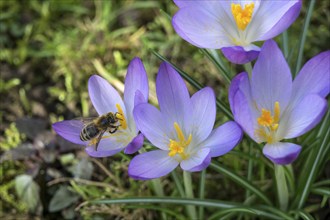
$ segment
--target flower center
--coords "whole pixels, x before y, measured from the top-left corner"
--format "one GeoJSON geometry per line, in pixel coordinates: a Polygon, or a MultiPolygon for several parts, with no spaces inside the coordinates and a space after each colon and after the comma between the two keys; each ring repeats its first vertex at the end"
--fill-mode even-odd
{"type": "Polygon", "coordinates": [[[120,128],[125,129],[127,128],[127,122],[122,109],[120,105],[118,104],[116,104],[116,108],[117,108],[119,114],[116,115],[116,116],[120,121],[120,128]]]}
{"type": "Polygon", "coordinates": [[[254,8],[254,3],[246,4],[243,9],[240,4],[231,3],[231,10],[234,18],[236,22],[237,26],[240,30],[244,31],[251,20],[254,8]]]}
{"type": "Polygon", "coordinates": [[[258,127],[255,131],[256,138],[257,137],[260,141],[261,142],[274,143],[275,141],[275,134],[277,130],[279,125],[280,113],[280,107],[279,102],[275,102],[274,109],[274,115],[272,115],[270,111],[266,109],[262,109],[260,117],[257,118],[258,127]]]}
{"type": "Polygon", "coordinates": [[[172,157],[178,154],[180,155],[183,160],[187,159],[189,156],[186,152],[185,154],[185,149],[190,143],[192,139],[192,135],[190,134],[187,140],[186,139],[182,131],[177,122],[174,123],[174,128],[175,128],[179,141],[170,139],[169,147],[169,151],[168,155],[172,157]]]}

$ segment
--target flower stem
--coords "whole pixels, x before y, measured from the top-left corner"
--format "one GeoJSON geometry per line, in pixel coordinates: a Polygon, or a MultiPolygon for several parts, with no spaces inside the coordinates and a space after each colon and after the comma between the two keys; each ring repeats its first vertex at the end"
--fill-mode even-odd
{"type": "Polygon", "coordinates": [[[275,171],[275,175],[277,188],[279,204],[280,205],[280,209],[284,211],[286,210],[288,206],[288,202],[289,198],[288,188],[285,176],[284,166],[280,165],[274,165],[275,171]]]}
{"type": "MultiPolygon", "coordinates": [[[[194,198],[192,186],[192,182],[191,173],[187,171],[184,171],[183,174],[184,186],[185,188],[186,198],[194,198]]],[[[197,219],[197,215],[196,211],[195,206],[187,206],[188,216],[189,214],[190,219],[197,219]]]]}
{"type": "Polygon", "coordinates": [[[244,68],[246,72],[247,72],[250,79],[251,79],[252,75],[252,66],[251,62],[244,64],[244,68]]]}
{"type": "MultiPolygon", "coordinates": [[[[152,185],[156,195],[159,197],[165,196],[164,195],[164,193],[163,186],[159,178],[151,180],[152,185]]],[[[167,216],[166,213],[162,212],[161,215],[163,220],[167,220],[167,216]]]]}

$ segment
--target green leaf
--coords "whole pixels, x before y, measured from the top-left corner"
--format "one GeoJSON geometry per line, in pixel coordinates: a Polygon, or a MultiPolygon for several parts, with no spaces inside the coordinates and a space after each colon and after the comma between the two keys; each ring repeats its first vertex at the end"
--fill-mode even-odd
{"type": "Polygon", "coordinates": [[[34,211],[37,207],[40,201],[39,192],[39,185],[35,182],[33,180],[32,176],[23,174],[23,175],[16,176],[15,181],[15,185],[16,191],[18,195],[27,205],[29,209],[29,210],[34,211]]]}
{"type": "Polygon", "coordinates": [[[310,191],[313,193],[318,194],[324,196],[330,197],[330,188],[320,187],[318,188],[314,188],[310,191]]]}
{"type": "Polygon", "coordinates": [[[52,212],[56,212],[61,210],[69,206],[75,202],[79,199],[79,196],[76,194],[68,190],[66,186],[61,186],[55,193],[55,194],[52,198],[49,205],[49,211],[52,212]]]}
{"type": "Polygon", "coordinates": [[[301,35],[300,40],[298,56],[296,65],[296,69],[294,73],[295,76],[299,71],[301,67],[302,63],[302,60],[304,48],[306,38],[311,17],[314,7],[316,1],[315,0],[311,0],[309,6],[308,5],[308,10],[307,14],[305,18],[304,26],[303,27],[303,31],[301,35]]]}
{"type": "MultiPolygon", "coordinates": [[[[323,160],[326,159],[324,156],[325,153],[330,146],[329,142],[330,136],[330,129],[328,129],[323,139],[322,143],[318,148],[316,147],[313,149],[308,158],[303,169],[303,173],[300,178],[299,180],[299,184],[295,199],[294,200],[292,207],[296,207],[297,209],[301,209],[303,206],[308,196],[311,189],[311,187],[315,179],[323,160]]],[[[323,123],[328,123],[324,121],[323,123]]]]}
{"type": "Polygon", "coordinates": [[[214,220],[220,218],[218,217],[223,217],[223,216],[228,214],[229,213],[246,213],[257,215],[259,214],[253,210],[252,210],[248,208],[231,208],[229,209],[228,209],[218,212],[214,214],[209,218],[207,219],[210,220],[214,220]]]}
{"type": "Polygon", "coordinates": [[[159,211],[162,213],[167,213],[165,214],[171,215],[175,217],[175,219],[181,220],[185,220],[186,219],[185,216],[182,215],[176,212],[171,209],[161,207],[152,205],[136,205],[132,206],[125,206],[125,208],[132,209],[141,209],[141,208],[145,209],[149,209],[159,211]]]}
{"type": "Polygon", "coordinates": [[[247,207],[238,203],[228,202],[217,200],[203,200],[195,198],[193,199],[182,198],[156,197],[143,197],[139,198],[134,198],[112,199],[95,200],[88,203],[93,204],[145,204],[152,203],[167,204],[182,205],[184,206],[191,205],[209,207],[220,208],[224,209],[237,208],[248,209],[252,212],[254,212],[258,215],[264,217],[268,219],[283,219],[284,216],[286,220],[287,219],[294,219],[290,217],[290,216],[283,212],[274,208],[267,206],[247,207]]]}
{"type": "Polygon", "coordinates": [[[218,61],[207,49],[200,49],[206,56],[210,61],[211,59],[211,61],[219,71],[227,82],[229,85],[231,81],[231,79],[230,74],[227,72],[223,66],[223,64],[219,62],[218,61]]]}
{"type": "Polygon", "coordinates": [[[251,183],[228,169],[225,168],[221,166],[217,165],[213,162],[211,162],[210,167],[211,168],[227,176],[239,185],[250,191],[260,198],[261,199],[268,205],[272,206],[272,202],[267,198],[267,196],[251,183]]]}

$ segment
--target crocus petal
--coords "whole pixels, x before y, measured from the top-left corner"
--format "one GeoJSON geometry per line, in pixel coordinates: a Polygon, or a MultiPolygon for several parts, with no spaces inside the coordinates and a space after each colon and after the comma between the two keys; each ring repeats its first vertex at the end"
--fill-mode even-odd
{"type": "Polygon", "coordinates": [[[193,125],[196,129],[193,130],[193,134],[192,135],[195,140],[199,140],[202,141],[206,139],[206,137],[208,137],[212,130],[214,125],[216,115],[216,111],[215,96],[213,91],[211,88],[207,87],[197,92],[193,95],[191,99],[193,107],[193,125]]]}
{"type": "Polygon", "coordinates": [[[100,116],[109,112],[117,112],[116,104],[119,104],[123,110],[125,115],[126,115],[126,109],[123,103],[122,99],[118,93],[106,80],[99,76],[95,75],[94,75],[90,77],[88,84],[89,95],[94,107],[100,116]]]}
{"type": "Polygon", "coordinates": [[[172,20],[172,24],[176,32],[184,39],[190,43],[196,46],[203,48],[209,48],[218,49],[224,47],[233,45],[231,39],[237,38],[237,32],[234,25],[233,20],[228,16],[223,7],[221,3],[216,1],[205,1],[200,3],[201,7],[185,7],[181,8],[174,16],[172,20]]]}
{"type": "MultiPolygon", "coordinates": [[[[276,24],[272,27],[263,35],[259,37],[256,41],[262,41],[267,40],[273,38],[281,33],[287,29],[297,18],[300,12],[302,5],[302,0],[298,0],[291,6],[276,24]]],[[[269,17],[273,16],[273,7],[278,7],[269,5],[268,9],[271,8],[271,14],[269,17]]],[[[290,0],[290,4],[294,2],[290,0]]],[[[282,6],[284,6],[282,1],[282,6]]],[[[265,9],[267,10],[267,6],[265,9]]],[[[267,22],[266,19],[265,22],[267,22]]]]}
{"type": "Polygon", "coordinates": [[[198,0],[193,1],[181,0],[173,0],[173,1],[179,8],[188,7],[192,7],[192,6],[194,7],[202,5],[204,3],[201,1],[196,1],[198,0]]]}
{"type": "Polygon", "coordinates": [[[81,131],[84,126],[83,122],[79,120],[64,120],[66,121],[61,121],[53,124],[52,127],[56,132],[59,135],[65,139],[71,142],[77,144],[84,145],[87,143],[81,140],[80,139],[80,135],[81,131]]]}
{"type": "Polygon", "coordinates": [[[244,64],[249,62],[257,58],[259,54],[260,50],[261,49],[257,49],[246,51],[243,47],[239,46],[235,46],[231,47],[225,47],[221,49],[225,57],[231,62],[237,64],[244,64]]]}
{"type": "Polygon", "coordinates": [[[210,149],[206,148],[202,148],[204,149],[201,149],[194,154],[189,157],[188,159],[181,161],[180,165],[183,170],[190,171],[198,171],[202,170],[208,166],[210,162],[210,158],[209,153],[210,155],[210,149]]]}
{"type": "Polygon", "coordinates": [[[105,151],[101,151],[99,150],[95,151],[95,148],[91,146],[85,149],[87,154],[90,156],[95,157],[108,157],[116,154],[122,150],[122,149],[111,150],[105,151]]]}
{"type": "Polygon", "coordinates": [[[265,42],[261,50],[260,54],[252,71],[252,75],[251,86],[252,94],[260,111],[262,107],[263,108],[269,110],[273,110],[275,102],[279,102],[281,109],[285,109],[290,100],[292,87],[292,78],[289,67],[282,53],[275,42],[272,40],[270,40],[265,42]]]}
{"type": "Polygon", "coordinates": [[[166,150],[168,149],[168,145],[169,139],[167,136],[169,129],[168,129],[164,120],[165,119],[158,109],[153,106],[149,104],[144,103],[139,105],[134,108],[134,112],[133,112],[137,127],[152,144],[161,149],[166,150]]]}
{"type": "Polygon", "coordinates": [[[252,111],[252,105],[251,94],[248,75],[246,72],[243,72],[238,75],[232,80],[229,91],[229,99],[231,110],[234,116],[235,120],[252,139],[254,139],[254,123],[252,111]]]}
{"type": "Polygon", "coordinates": [[[172,157],[168,156],[168,151],[156,150],[152,151],[138,155],[132,159],[129,165],[128,170],[129,176],[135,179],[144,180],[158,178],[166,175],[176,168],[178,166],[179,162],[172,157]]]}
{"type": "Polygon", "coordinates": [[[293,83],[293,93],[292,95],[293,99],[291,102],[297,103],[301,101],[302,98],[309,94],[317,94],[322,97],[326,97],[329,93],[330,87],[330,51],[326,51],[314,57],[307,62],[303,67],[300,72],[295,79],[293,83]]]}
{"type": "Polygon", "coordinates": [[[159,105],[162,113],[166,119],[167,124],[174,129],[173,123],[177,122],[181,128],[186,134],[190,133],[191,125],[191,102],[187,87],[184,81],[171,65],[167,63],[162,63],[159,70],[156,81],[156,89],[159,105]]]}
{"type": "Polygon", "coordinates": [[[131,140],[127,140],[127,135],[124,135],[119,133],[115,136],[111,134],[105,133],[100,141],[98,145],[97,151],[111,151],[124,148],[130,143],[133,138],[131,140]],[[107,135],[107,138],[103,138],[106,137],[107,135]],[[125,141],[122,140],[126,139],[125,140],[125,141]]]}
{"type": "MultiPolygon", "coordinates": [[[[290,12],[288,11],[298,3],[299,5],[299,0],[293,1],[295,0],[288,0],[286,1],[260,1],[260,5],[257,11],[253,16],[251,22],[246,29],[247,36],[247,40],[251,42],[261,40],[265,40],[270,39],[274,34],[274,36],[280,33],[279,31],[285,30],[292,23],[285,24],[284,21],[293,22],[295,19],[284,18],[285,15],[290,17],[294,15],[297,16],[295,10],[290,12]],[[277,28],[273,30],[272,28],[277,28]]],[[[300,7],[294,9],[299,9],[298,12],[299,14],[300,7]]]]}
{"type": "Polygon", "coordinates": [[[143,145],[144,138],[143,134],[140,134],[136,136],[125,149],[124,152],[126,154],[132,154],[138,151],[143,145]]]}
{"type": "Polygon", "coordinates": [[[201,164],[197,166],[192,168],[193,169],[187,170],[190,172],[198,172],[202,170],[203,170],[208,167],[211,161],[211,157],[209,153],[208,155],[201,164]]]}
{"type": "Polygon", "coordinates": [[[264,148],[263,149],[263,154],[273,162],[273,163],[283,165],[289,164],[293,162],[298,156],[301,150],[301,146],[292,143],[288,143],[276,142],[278,143],[270,144],[266,144],[264,148]]]}
{"type": "MultiPolygon", "coordinates": [[[[284,118],[283,123],[286,127],[285,138],[292,138],[297,137],[305,133],[310,130],[316,125],[320,122],[326,111],[327,107],[327,103],[325,99],[317,95],[308,95],[290,112],[288,116],[284,118]]],[[[285,129],[285,128],[279,127],[279,130],[285,129]]],[[[279,125],[281,126],[282,121],[279,125]]]]}
{"type": "Polygon", "coordinates": [[[232,150],[240,141],[242,139],[243,133],[239,125],[233,121],[229,121],[224,124],[213,130],[211,134],[201,145],[202,146],[211,149],[210,153],[211,157],[217,157],[225,154],[232,150]]]}
{"type": "Polygon", "coordinates": [[[133,117],[133,113],[134,101],[136,93],[138,89],[147,101],[148,99],[148,83],[147,74],[145,70],[144,66],[142,62],[139,58],[135,57],[130,63],[127,70],[127,74],[125,80],[124,100],[129,120],[133,117]]]}

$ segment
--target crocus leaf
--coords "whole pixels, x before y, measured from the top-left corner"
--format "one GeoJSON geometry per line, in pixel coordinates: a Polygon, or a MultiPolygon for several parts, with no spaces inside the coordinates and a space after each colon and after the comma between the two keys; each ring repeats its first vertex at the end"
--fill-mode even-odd
{"type": "Polygon", "coordinates": [[[259,216],[265,217],[268,219],[286,219],[293,220],[293,218],[287,214],[277,209],[270,206],[264,206],[266,205],[255,207],[251,206],[247,207],[238,203],[222,201],[218,200],[200,199],[193,198],[193,199],[182,198],[164,197],[142,197],[140,198],[135,198],[113,199],[107,199],[90,201],[89,203],[94,204],[141,204],[139,203],[148,204],[152,204],[156,203],[163,204],[184,205],[182,206],[190,205],[201,206],[205,207],[226,209],[237,208],[249,209],[250,211],[255,213],[259,216]]]}

